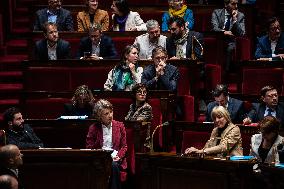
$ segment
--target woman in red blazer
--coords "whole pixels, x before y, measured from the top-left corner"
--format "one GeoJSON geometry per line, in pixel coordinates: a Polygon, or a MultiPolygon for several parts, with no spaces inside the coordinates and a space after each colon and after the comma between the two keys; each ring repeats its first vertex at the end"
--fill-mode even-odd
{"type": "Polygon", "coordinates": [[[94,124],[90,126],[87,136],[86,141],[86,148],[95,149],[100,149],[113,150],[112,156],[113,160],[112,169],[112,179],[111,188],[120,188],[120,171],[124,171],[127,167],[126,157],[125,156],[127,149],[126,137],[126,133],[125,128],[123,123],[113,120],[113,107],[111,103],[104,99],[100,99],[94,106],[94,115],[99,122],[94,124]]]}

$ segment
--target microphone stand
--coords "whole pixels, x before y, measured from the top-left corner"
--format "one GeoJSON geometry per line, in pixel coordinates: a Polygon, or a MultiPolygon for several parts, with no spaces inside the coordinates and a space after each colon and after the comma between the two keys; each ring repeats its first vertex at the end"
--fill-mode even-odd
{"type": "Polygon", "coordinates": [[[169,124],[170,123],[167,122],[163,123],[157,126],[154,130],[151,136],[151,142],[150,149],[150,153],[156,152],[154,150],[153,142],[154,143],[153,141],[154,137],[155,132],[156,134],[157,129],[169,124]]]}

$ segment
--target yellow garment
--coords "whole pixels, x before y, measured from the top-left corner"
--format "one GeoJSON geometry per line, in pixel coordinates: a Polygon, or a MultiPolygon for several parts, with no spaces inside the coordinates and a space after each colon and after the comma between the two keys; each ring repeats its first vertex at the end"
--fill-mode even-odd
{"type": "Polygon", "coordinates": [[[181,9],[177,11],[171,8],[169,8],[169,11],[170,17],[177,16],[182,17],[183,18],[185,14],[186,8],[187,10],[187,5],[183,5],[181,9]]]}

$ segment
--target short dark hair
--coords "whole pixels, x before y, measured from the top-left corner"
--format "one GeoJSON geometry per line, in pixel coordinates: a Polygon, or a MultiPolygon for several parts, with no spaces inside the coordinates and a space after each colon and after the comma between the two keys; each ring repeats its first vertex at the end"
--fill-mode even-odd
{"type": "Polygon", "coordinates": [[[185,27],[185,21],[182,17],[176,16],[172,17],[171,17],[168,22],[168,24],[169,26],[175,22],[176,22],[177,26],[180,27],[185,27]]]}
{"type": "Polygon", "coordinates": [[[167,51],[164,47],[160,46],[155,47],[152,51],[152,56],[153,58],[155,54],[159,52],[161,52],[165,54],[166,55],[167,55],[167,51]]]}
{"type": "Polygon", "coordinates": [[[262,134],[263,133],[268,134],[273,132],[278,134],[281,123],[280,122],[278,119],[272,116],[268,116],[264,117],[259,123],[259,127],[262,134]]]}
{"type": "Polygon", "coordinates": [[[52,22],[45,22],[43,25],[42,30],[43,28],[43,33],[46,34],[47,34],[47,30],[48,26],[56,26],[57,28],[57,24],[52,22]]]}
{"type": "Polygon", "coordinates": [[[279,23],[279,19],[276,17],[272,17],[268,19],[266,23],[266,28],[268,32],[270,29],[271,24],[275,23],[277,20],[279,23]]]}
{"type": "Polygon", "coordinates": [[[222,94],[224,94],[224,96],[228,96],[228,89],[227,85],[223,84],[217,84],[217,85],[213,91],[212,92],[213,97],[217,97],[221,95],[222,94]]]}
{"type": "Polygon", "coordinates": [[[15,107],[12,107],[8,109],[3,113],[3,119],[5,124],[8,125],[8,122],[13,121],[14,117],[15,114],[20,113],[21,113],[19,109],[15,107]]]}
{"type": "Polygon", "coordinates": [[[265,96],[268,91],[274,90],[278,90],[273,86],[268,86],[270,85],[266,86],[265,86],[261,89],[260,94],[262,97],[266,97],[265,96]]]}
{"type": "Polygon", "coordinates": [[[114,0],[114,2],[119,11],[123,13],[123,15],[127,15],[130,11],[129,6],[127,0],[114,0]]]}

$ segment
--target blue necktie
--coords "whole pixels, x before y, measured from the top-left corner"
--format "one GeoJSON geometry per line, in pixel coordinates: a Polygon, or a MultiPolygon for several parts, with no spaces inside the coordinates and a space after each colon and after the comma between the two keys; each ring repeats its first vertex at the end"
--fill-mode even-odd
{"type": "Polygon", "coordinates": [[[230,27],[230,22],[231,16],[230,15],[226,15],[227,19],[226,23],[225,24],[224,30],[227,31],[229,31],[230,27]]]}

